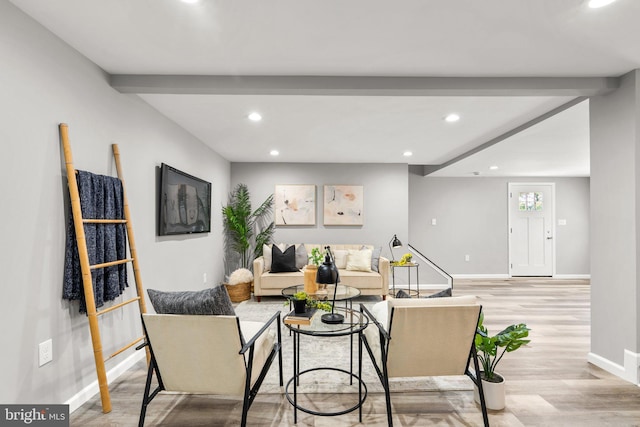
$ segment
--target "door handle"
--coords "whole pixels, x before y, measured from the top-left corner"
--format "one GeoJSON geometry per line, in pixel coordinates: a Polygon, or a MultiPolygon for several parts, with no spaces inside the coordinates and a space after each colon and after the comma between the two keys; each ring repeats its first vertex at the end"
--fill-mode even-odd
{"type": "Polygon", "coordinates": [[[545,239],[549,240],[554,239],[552,238],[554,237],[550,236],[545,239]]]}

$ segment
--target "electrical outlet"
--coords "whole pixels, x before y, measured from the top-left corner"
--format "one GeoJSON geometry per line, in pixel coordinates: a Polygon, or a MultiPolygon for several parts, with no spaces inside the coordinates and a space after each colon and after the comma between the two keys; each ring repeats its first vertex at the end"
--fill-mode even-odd
{"type": "Polygon", "coordinates": [[[205,273],[203,273],[203,283],[206,284],[207,282],[207,274],[205,273]]]}
{"type": "Polygon", "coordinates": [[[466,262],[470,261],[470,255],[466,254],[468,255],[465,255],[465,260],[466,262]]]}
{"type": "Polygon", "coordinates": [[[53,358],[52,351],[52,339],[49,339],[39,344],[39,366],[42,366],[47,363],[51,362],[53,358]]]}

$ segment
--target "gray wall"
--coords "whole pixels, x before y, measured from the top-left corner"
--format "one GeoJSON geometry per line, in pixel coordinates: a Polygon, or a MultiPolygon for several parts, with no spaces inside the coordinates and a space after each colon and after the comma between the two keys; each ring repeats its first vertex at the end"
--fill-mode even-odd
{"type": "Polygon", "coordinates": [[[532,178],[514,177],[493,178],[485,177],[463,178],[439,178],[409,174],[409,225],[410,243],[426,256],[451,274],[458,275],[508,275],[508,238],[507,227],[508,221],[507,188],[509,182],[556,182],[556,219],[567,219],[567,226],[556,226],[556,274],[581,275],[589,274],[589,178],[532,178]],[[432,218],[436,218],[436,226],[431,225],[432,218]],[[464,261],[468,253],[470,261],[464,261]]]}
{"type": "Polygon", "coordinates": [[[395,233],[402,240],[408,240],[408,183],[407,164],[339,164],[277,163],[231,163],[231,186],[241,183],[246,184],[251,192],[255,207],[269,195],[274,193],[276,184],[316,184],[316,205],[317,209],[315,226],[278,226],[274,238],[275,242],[304,243],[363,243],[381,246],[383,256],[389,256],[388,243],[395,233]],[[324,184],[347,184],[364,186],[364,226],[323,226],[322,206],[323,188],[324,184]]]}
{"type": "MultiPolygon", "coordinates": [[[[229,163],[173,123],[164,118],[137,97],[119,94],[108,85],[106,75],[93,64],[22,13],[9,2],[1,1],[0,7],[0,108],[2,155],[3,208],[0,212],[2,295],[0,302],[0,334],[4,342],[0,360],[2,379],[0,386],[0,403],[57,403],[66,401],[96,379],[87,319],[78,313],[77,305],[62,300],[62,274],[65,239],[67,187],[57,125],[61,122],[68,122],[76,168],[104,174],[115,174],[110,143],[119,143],[145,288],[196,289],[203,287],[203,272],[208,274],[210,283],[222,279],[221,217],[218,209],[229,190],[229,163]],[[213,183],[213,233],[192,237],[156,238],[156,168],[162,161],[213,183]],[[53,362],[38,368],[38,343],[53,338],[53,362]]],[[[118,348],[140,334],[138,315],[128,308],[106,316],[101,322],[105,352],[118,348]]],[[[122,361],[126,354],[107,364],[107,369],[122,361]]],[[[126,292],[127,298],[135,293],[132,287],[126,292]]]]}
{"type": "MultiPolygon", "coordinates": [[[[638,308],[639,304],[638,281],[638,213],[639,193],[638,176],[640,149],[640,72],[636,70],[624,77],[621,87],[609,95],[592,98],[590,102],[591,142],[591,228],[592,243],[591,248],[592,283],[591,298],[592,317],[591,326],[591,348],[593,353],[619,365],[624,365],[624,350],[640,353],[639,343],[640,339],[638,308]]],[[[628,366],[627,371],[634,371],[637,379],[637,367],[628,366]]]]}

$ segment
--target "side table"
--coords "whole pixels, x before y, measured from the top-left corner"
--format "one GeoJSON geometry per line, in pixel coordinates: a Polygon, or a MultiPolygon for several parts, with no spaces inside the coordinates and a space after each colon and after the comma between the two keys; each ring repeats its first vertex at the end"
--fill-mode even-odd
{"type": "MultiPolygon", "coordinates": [[[[341,311],[345,317],[344,323],[338,324],[327,324],[322,322],[319,313],[314,315],[310,325],[285,325],[293,334],[293,376],[287,383],[285,387],[285,394],[287,399],[292,405],[294,409],[294,423],[297,423],[297,414],[298,410],[314,415],[325,416],[336,416],[346,414],[359,408],[359,419],[362,423],[362,407],[367,395],[366,385],[361,377],[362,369],[362,332],[367,327],[369,320],[363,313],[347,308],[335,308],[336,311],[341,311]],[[350,384],[355,379],[358,384],[358,400],[354,405],[346,409],[330,411],[317,411],[304,407],[298,403],[298,386],[304,374],[322,370],[343,373],[349,376],[350,384]],[[350,371],[332,366],[315,367],[300,372],[300,338],[304,335],[314,339],[325,337],[358,336],[358,372],[354,374],[352,366],[350,371]],[[293,394],[288,390],[293,384],[293,394]]],[[[331,354],[327,353],[327,358],[331,364],[331,354]]],[[[352,340],[349,340],[352,352],[353,348],[352,340]]]]}
{"type": "Polygon", "coordinates": [[[407,269],[408,290],[409,296],[420,296],[419,283],[419,263],[408,263],[401,265],[395,265],[391,264],[392,282],[392,296],[396,296],[395,275],[395,269],[399,268],[403,268],[407,269]],[[415,269],[416,281],[416,290],[412,291],[411,288],[411,273],[412,269],[415,269]]]}

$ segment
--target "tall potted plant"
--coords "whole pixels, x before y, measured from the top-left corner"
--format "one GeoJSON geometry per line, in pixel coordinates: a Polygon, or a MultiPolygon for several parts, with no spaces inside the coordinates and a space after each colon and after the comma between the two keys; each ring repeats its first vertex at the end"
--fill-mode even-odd
{"type": "Polygon", "coordinates": [[[254,211],[251,203],[250,192],[245,184],[239,183],[229,195],[228,204],[222,208],[225,250],[225,266],[227,275],[238,268],[252,269],[252,260],[262,255],[263,246],[271,241],[275,228],[272,212],[273,206],[273,194],[269,195],[265,201],[254,211]]]}
{"type": "MultiPolygon", "coordinates": [[[[529,343],[531,341],[524,338],[528,337],[530,329],[523,323],[511,325],[495,335],[489,336],[487,328],[483,325],[484,317],[484,313],[480,313],[477,332],[475,336],[475,346],[482,371],[478,374],[482,381],[482,385],[485,396],[485,402],[488,409],[497,410],[503,409],[505,405],[505,400],[504,377],[494,370],[506,352],[512,352],[529,343]]],[[[478,392],[476,387],[475,392],[475,400],[479,403],[480,401],[478,392]]]]}

